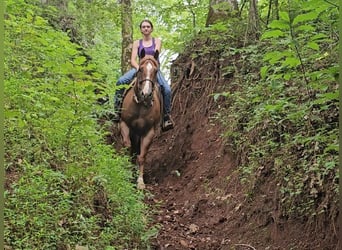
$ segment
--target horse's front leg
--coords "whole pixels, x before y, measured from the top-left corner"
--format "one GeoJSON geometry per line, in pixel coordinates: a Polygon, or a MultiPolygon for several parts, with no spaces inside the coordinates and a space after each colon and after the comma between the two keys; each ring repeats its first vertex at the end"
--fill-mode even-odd
{"type": "Polygon", "coordinates": [[[141,139],[140,150],[140,154],[138,155],[137,160],[139,167],[139,174],[137,182],[137,185],[138,189],[145,189],[145,186],[143,177],[145,160],[146,160],[146,155],[153,139],[155,133],[153,127],[147,134],[146,136],[141,139]]]}
{"type": "Polygon", "coordinates": [[[127,147],[129,150],[131,147],[130,135],[129,130],[130,132],[129,128],[125,122],[121,121],[120,124],[120,130],[123,142],[124,147],[127,147]]]}

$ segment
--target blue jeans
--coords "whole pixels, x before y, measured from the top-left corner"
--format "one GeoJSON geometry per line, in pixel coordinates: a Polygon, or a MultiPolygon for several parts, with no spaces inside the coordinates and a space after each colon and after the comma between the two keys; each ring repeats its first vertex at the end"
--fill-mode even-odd
{"type": "MultiPolygon", "coordinates": [[[[171,110],[171,88],[170,86],[165,79],[161,71],[159,70],[158,69],[157,76],[157,80],[158,82],[161,87],[161,91],[163,95],[164,105],[164,112],[166,115],[170,114],[171,110]]],[[[137,71],[135,68],[133,68],[127,72],[122,76],[119,78],[116,84],[118,86],[125,84],[130,84],[131,82],[134,78],[137,71]]],[[[125,88],[120,88],[122,89],[117,90],[114,97],[115,107],[119,107],[125,88]]]]}

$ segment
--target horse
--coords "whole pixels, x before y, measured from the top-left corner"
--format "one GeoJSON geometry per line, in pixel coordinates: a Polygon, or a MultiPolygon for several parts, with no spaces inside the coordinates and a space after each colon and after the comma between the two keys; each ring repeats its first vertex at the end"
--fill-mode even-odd
{"type": "Polygon", "coordinates": [[[135,78],[130,87],[126,92],[123,98],[122,104],[120,126],[120,130],[124,147],[130,149],[130,153],[134,162],[135,159],[139,169],[139,175],[137,179],[137,189],[145,189],[145,186],[143,177],[146,158],[147,153],[155,135],[159,128],[162,120],[162,99],[159,85],[157,82],[157,73],[159,66],[158,58],[159,56],[159,51],[156,51],[154,55],[145,55],[145,50],[143,49],[140,56],[139,67],[135,78]]]}

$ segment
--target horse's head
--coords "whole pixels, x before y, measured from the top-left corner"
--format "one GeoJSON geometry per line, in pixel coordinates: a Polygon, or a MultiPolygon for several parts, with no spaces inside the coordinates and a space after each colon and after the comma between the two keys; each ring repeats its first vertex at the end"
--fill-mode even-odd
{"type": "Polygon", "coordinates": [[[152,105],[153,97],[153,91],[157,82],[157,73],[159,65],[158,59],[159,51],[156,51],[153,56],[149,55],[145,55],[145,51],[144,48],[141,52],[139,65],[139,69],[137,73],[137,79],[135,87],[136,102],[140,103],[144,103],[144,105],[148,106],[152,105]]]}

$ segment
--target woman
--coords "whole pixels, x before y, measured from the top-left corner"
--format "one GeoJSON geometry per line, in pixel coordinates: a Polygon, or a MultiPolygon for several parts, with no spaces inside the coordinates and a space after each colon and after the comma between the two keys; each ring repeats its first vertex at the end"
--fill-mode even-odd
{"type": "MultiPolygon", "coordinates": [[[[151,21],[144,19],[140,24],[140,30],[142,34],[143,38],[139,40],[134,41],[132,50],[131,59],[131,64],[133,68],[119,78],[117,82],[117,86],[124,84],[130,84],[134,78],[139,68],[139,64],[136,59],[139,58],[140,52],[144,47],[146,55],[153,55],[156,50],[161,51],[161,39],[152,37],[151,33],[153,32],[153,25],[151,21]]],[[[161,91],[163,95],[164,103],[164,109],[163,130],[165,131],[173,128],[174,126],[173,122],[170,115],[171,109],[171,89],[159,68],[157,75],[157,81],[161,87],[161,91]]],[[[117,111],[113,121],[120,121],[120,111],[122,96],[124,89],[120,89],[116,91],[114,100],[117,111]]]]}

